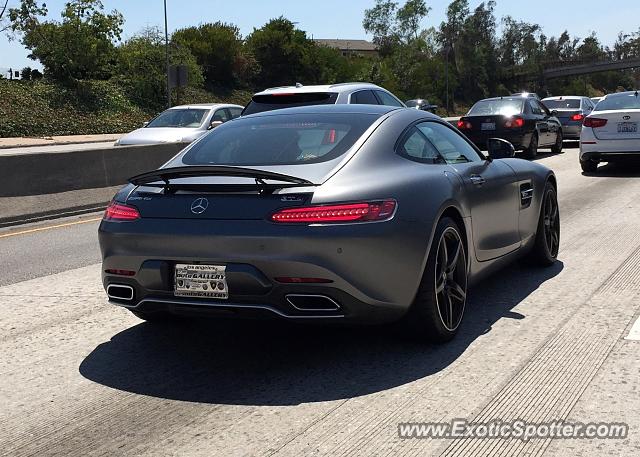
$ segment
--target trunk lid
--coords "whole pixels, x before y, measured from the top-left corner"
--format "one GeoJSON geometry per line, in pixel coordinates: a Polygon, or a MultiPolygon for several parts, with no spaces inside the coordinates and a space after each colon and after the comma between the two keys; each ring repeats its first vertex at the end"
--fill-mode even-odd
{"type": "Polygon", "coordinates": [[[579,114],[583,114],[582,109],[556,109],[556,115],[555,115],[562,124],[566,124],[570,122],[581,122],[579,121],[574,121],[571,119],[573,115],[579,114]]]}
{"type": "Polygon", "coordinates": [[[313,195],[314,186],[306,186],[294,187],[277,190],[271,194],[267,193],[260,194],[257,187],[252,190],[242,190],[234,191],[231,186],[245,185],[250,189],[256,181],[250,179],[230,178],[223,180],[216,178],[204,179],[186,178],[173,181],[177,184],[175,190],[167,191],[162,188],[143,185],[136,188],[129,196],[126,203],[135,206],[139,211],[142,218],[173,219],[243,220],[254,220],[267,219],[274,212],[279,209],[304,205],[309,203],[313,195]]]}
{"type": "Polygon", "coordinates": [[[468,121],[472,127],[470,130],[474,133],[479,133],[489,135],[496,133],[509,132],[513,131],[515,129],[506,127],[505,124],[509,120],[514,118],[510,116],[500,115],[483,115],[475,116],[465,116],[461,119],[468,121]]]}
{"type": "Polygon", "coordinates": [[[601,127],[593,128],[595,137],[602,140],[613,139],[617,140],[624,139],[631,139],[635,140],[640,139],[640,109],[633,109],[629,110],[597,111],[588,117],[592,118],[607,119],[607,123],[601,127]]]}

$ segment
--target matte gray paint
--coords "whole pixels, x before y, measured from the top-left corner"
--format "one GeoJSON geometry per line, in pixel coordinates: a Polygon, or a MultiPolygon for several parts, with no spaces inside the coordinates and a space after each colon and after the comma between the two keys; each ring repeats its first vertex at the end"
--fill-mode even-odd
{"type": "MultiPolygon", "coordinates": [[[[543,165],[519,159],[506,159],[468,164],[442,165],[416,163],[395,153],[397,138],[415,121],[447,122],[426,112],[412,109],[387,109],[381,118],[355,147],[333,166],[317,187],[283,190],[275,195],[298,194],[304,197],[303,205],[395,198],[399,204],[393,220],[373,223],[330,225],[280,225],[261,218],[207,221],[198,218],[180,219],[176,218],[146,219],[144,203],[133,200],[139,193],[130,186],[116,197],[140,206],[144,219],[134,223],[103,222],[100,227],[100,240],[105,268],[138,269],[146,259],[160,259],[172,262],[197,261],[216,264],[250,264],[268,278],[279,276],[307,276],[333,279],[332,286],[369,305],[373,316],[376,309],[390,310],[389,317],[396,318],[408,309],[414,298],[423,272],[437,221],[446,210],[454,208],[463,220],[469,252],[470,281],[474,282],[527,252],[535,235],[544,185],[553,173],[543,165]],[[524,182],[533,183],[534,196],[528,209],[520,209],[519,185],[524,182]],[[471,183],[470,174],[483,174],[488,182],[480,188],[471,183]]],[[[320,112],[379,109],[348,106],[340,108],[336,106],[293,108],[288,113],[316,111],[320,112]]],[[[300,165],[258,168],[300,176],[300,165]]],[[[282,115],[285,110],[255,115],[282,115]]],[[[180,154],[170,165],[180,164],[180,154]]],[[[105,285],[114,279],[105,274],[105,285]]],[[[314,286],[305,286],[307,290],[314,290],[314,286]]],[[[175,208],[177,215],[183,209],[175,208]]]]}

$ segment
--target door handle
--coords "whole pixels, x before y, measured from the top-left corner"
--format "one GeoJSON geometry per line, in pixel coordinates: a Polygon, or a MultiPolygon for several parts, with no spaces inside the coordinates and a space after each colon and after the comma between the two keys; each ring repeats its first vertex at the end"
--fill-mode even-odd
{"type": "Polygon", "coordinates": [[[484,178],[478,175],[471,175],[470,180],[471,178],[471,182],[475,185],[481,185],[485,183],[486,181],[484,178]]]}

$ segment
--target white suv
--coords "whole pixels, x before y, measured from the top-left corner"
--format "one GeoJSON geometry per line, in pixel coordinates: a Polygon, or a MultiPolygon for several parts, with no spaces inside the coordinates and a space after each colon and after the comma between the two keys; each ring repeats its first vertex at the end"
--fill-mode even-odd
{"type": "Polygon", "coordinates": [[[299,84],[292,86],[271,88],[255,94],[243,111],[242,115],[251,114],[278,109],[301,106],[328,104],[353,104],[384,105],[402,107],[407,106],[388,91],[374,84],[368,83],[340,83],[342,84],[306,86],[299,84]]]}

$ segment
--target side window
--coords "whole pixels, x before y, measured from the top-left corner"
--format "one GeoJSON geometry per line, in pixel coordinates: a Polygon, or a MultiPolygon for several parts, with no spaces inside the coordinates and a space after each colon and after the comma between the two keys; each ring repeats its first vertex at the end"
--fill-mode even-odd
{"type": "Polygon", "coordinates": [[[217,109],[211,119],[212,123],[214,121],[228,122],[227,121],[231,119],[226,109],[217,109]]]}
{"type": "Polygon", "coordinates": [[[238,108],[232,107],[228,109],[231,115],[231,118],[234,119],[240,116],[242,112],[242,108],[238,108]]]}
{"type": "Polygon", "coordinates": [[[402,103],[397,100],[397,99],[386,92],[378,90],[374,92],[383,105],[401,107],[403,106],[402,103]]]}
{"type": "Polygon", "coordinates": [[[534,103],[538,104],[539,107],[542,111],[543,115],[545,115],[550,116],[551,114],[550,110],[543,104],[537,101],[534,103]]]}
{"type": "Polygon", "coordinates": [[[375,96],[371,90],[364,90],[362,91],[356,92],[351,95],[350,104],[354,104],[379,105],[378,101],[375,96]]]}
{"type": "Polygon", "coordinates": [[[531,110],[532,114],[537,115],[542,115],[544,114],[542,109],[538,103],[534,100],[529,100],[528,102],[531,108],[531,110]]]}
{"type": "Polygon", "coordinates": [[[435,163],[440,157],[436,149],[428,140],[423,133],[419,131],[416,127],[412,127],[404,137],[404,139],[399,149],[399,153],[409,158],[430,163],[435,163]]]}
{"type": "Polygon", "coordinates": [[[449,164],[483,161],[484,160],[462,135],[450,128],[437,122],[425,122],[417,125],[417,127],[435,147],[439,153],[444,159],[449,164]]]}

